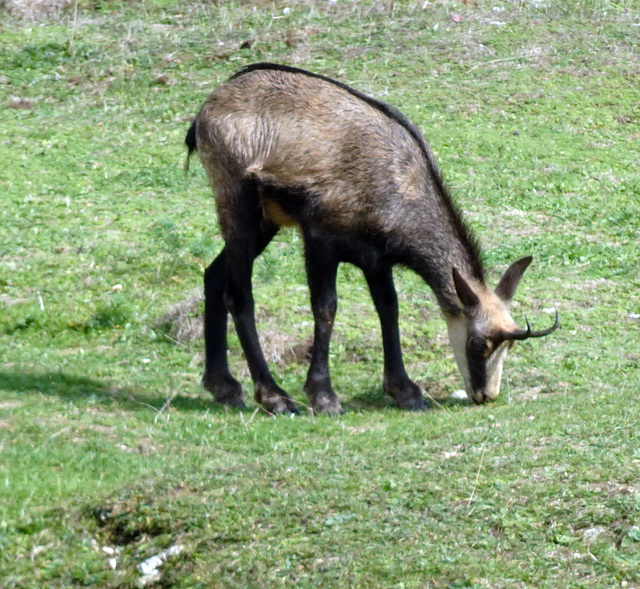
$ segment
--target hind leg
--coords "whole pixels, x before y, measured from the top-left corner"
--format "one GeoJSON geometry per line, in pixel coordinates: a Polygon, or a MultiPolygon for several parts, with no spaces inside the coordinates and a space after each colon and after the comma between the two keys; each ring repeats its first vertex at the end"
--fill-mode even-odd
{"type": "Polygon", "coordinates": [[[230,373],[227,358],[227,332],[228,314],[224,299],[227,264],[225,247],[210,266],[205,270],[204,277],[205,309],[204,314],[205,366],[203,381],[203,386],[212,394],[217,402],[224,403],[234,407],[245,407],[242,386],[230,373]]]}
{"type": "MultiPolygon", "coordinates": [[[[278,227],[263,218],[259,202],[258,184],[250,180],[244,180],[234,198],[229,200],[231,207],[226,213],[232,215],[232,222],[227,224],[225,255],[225,282],[223,298],[227,310],[233,317],[237,333],[247,361],[254,384],[256,401],[269,413],[297,413],[296,405],[286,392],[277,385],[269,369],[260,344],[255,321],[255,309],[251,279],[254,259],[261,253],[277,232],[278,227]]],[[[221,336],[212,335],[215,349],[216,338],[221,340],[221,336]]],[[[237,394],[233,393],[232,398],[237,399],[237,394]]]]}

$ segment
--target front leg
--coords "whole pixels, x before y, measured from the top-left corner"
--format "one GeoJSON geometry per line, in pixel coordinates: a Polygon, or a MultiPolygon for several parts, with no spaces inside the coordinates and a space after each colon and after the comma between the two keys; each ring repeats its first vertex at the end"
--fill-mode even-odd
{"type": "Polygon", "coordinates": [[[408,377],[404,366],[401,349],[398,321],[398,305],[397,296],[393,281],[391,266],[365,271],[365,276],[380,320],[383,340],[384,360],[384,391],[391,396],[400,408],[411,410],[425,410],[427,406],[423,397],[420,387],[408,377]]]}
{"type": "Polygon", "coordinates": [[[326,242],[315,240],[305,236],[305,257],[308,282],[310,290],[311,304],[314,317],[314,339],[309,370],[304,390],[315,412],[335,415],[345,412],[332,387],[329,369],[329,354],[330,340],[337,308],[336,278],[338,262],[331,253],[326,242]]]}

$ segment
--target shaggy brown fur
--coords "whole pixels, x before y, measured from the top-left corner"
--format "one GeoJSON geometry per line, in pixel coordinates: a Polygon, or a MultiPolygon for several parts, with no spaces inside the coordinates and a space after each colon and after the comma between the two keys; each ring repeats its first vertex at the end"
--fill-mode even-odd
{"type": "Polygon", "coordinates": [[[298,225],[304,237],[308,277],[316,326],[311,364],[305,389],[315,409],[332,413],[342,410],[330,384],[327,363],[330,334],[336,309],[335,274],[339,262],[351,262],[363,269],[381,320],[385,353],[385,388],[400,406],[413,409],[425,407],[418,387],[407,377],[401,358],[397,322],[397,302],[390,269],[397,263],[413,268],[431,286],[447,320],[455,355],[471,396],[479,402],[496,397],[509,333],[519,333],[506,308],[530,259],[519,260],[508,270],[496,294],[486,286],[479,248],[444,186],[431,150],[418,130],[395,109],[332,79],[285,66],[258,63],[242,70],[208,96],[186,138],[190,153],[197,149],[214,191],[221,229],[227,246],[205,275],[205,338],[207,345],[205,384],[219,400],[238,405],[242,403],[241,390],[226,368],[226,312],[220,310],[223,299],[234,318],[255,384],[257,400],[271,412],[295,410],[290,398],[275,383],[267,367],[256,334],[250,283],[252,262],[282,225],[298,225]],[[473,355],[467,349],[470,341],[490,351],[473,355]]]}

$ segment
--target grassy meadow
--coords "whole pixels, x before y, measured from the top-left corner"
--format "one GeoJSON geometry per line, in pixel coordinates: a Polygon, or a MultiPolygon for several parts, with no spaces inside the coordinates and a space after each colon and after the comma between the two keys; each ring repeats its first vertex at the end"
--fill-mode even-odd
{"type": "MultiPolygon", "coordinates": [[[[474,2],[394,0],[121,1],[29,2],[0,0],[0,588],[133,587],[581,588],[640,587],[640,3],[634,0],[478,0],[474,2]],[[190,121],[210,90],[242,66],[255,61],[283,62],[334,77],[396,106],[421,128],[436,153],[447,184],[478,236],[494,284],[510,262],[529,253],[535,257],[517,292],[513,315],[523,326],[526,315],[535,329],[548,326],[558,308],[562,327],[550,337],[518,344],[507,357],[500,400],[477,408],[448,398],[461,384],[434,296],[414,274],[397,269],[406,368],[431,398],[431,410],[417,415],[397,410],[382,392],[382,350],[377,319],[360,271],[347,265],[340,270],[338,314],[330,359],[335,384],[347,412],[338,419],[312,415],[270,418],[255,407],[248,371],[232,328],[230,364],[245,386],[249,407],[241,412],[218,406],[200,386],[203,344],[198,334],[202,272],[221,248],[213,203],[203,170],[195,158],[185,175],[183,140],[190,121]]],[[[299,237],[294,230],[283,231],[256,264],[254,281],[261,338],[278,380],[301,403],[306,367],[303,351],[313,333],[299,237]]]]}

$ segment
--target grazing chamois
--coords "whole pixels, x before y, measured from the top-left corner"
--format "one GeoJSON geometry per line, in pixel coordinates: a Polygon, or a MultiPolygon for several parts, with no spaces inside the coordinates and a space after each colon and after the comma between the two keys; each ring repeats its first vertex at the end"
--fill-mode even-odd
{"type": "Polygon", "coordinates": [[[295,402],[276,383],[265,361],[256,329],[251,280],[253,262],[282,226],[297,225],[304,239],[306,270],[315,325],[310,365],[304,389],[315,411],[337,415],[343,409],[332,387],[328,366],[329,344],[337,306],[336,279],[338,264],[345,261],[362,268],[381,322],[384,354],[384,389],[400,408],[425,409],[426,405],[420,389],[406,374],[400,347],[397,298],[391,268],[398,263],[415,270],[433,290],[445,319],[454,354],[470,398],[478,404],[498,397],[503,361],[514,341],[547,335],[557,328],[559,319],[547,330],[518,329],[507,308],[531,257],[521,258],[508,268],[494,291],[487,286],[478,246],[446,191],[432,153],[419,131],[398,111],[335,80],[288,66],[260,63],[245,67],[212,93],[204,103],[185,139],[190,155],[197,150],[214,192],[225,247],[205,272],[205,369],[203,383],[217,401],[238,407],[244,406],[242,386],[230,373],[227,361],[227,314],[231,313],[253,379],[256,400],[268,413],[297,413],[295,402]]]}

